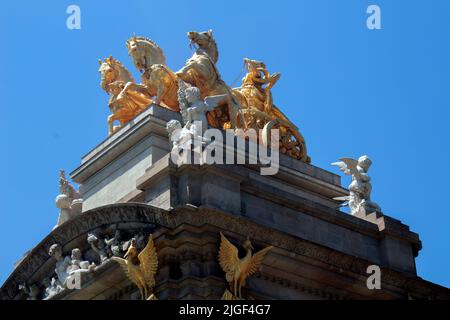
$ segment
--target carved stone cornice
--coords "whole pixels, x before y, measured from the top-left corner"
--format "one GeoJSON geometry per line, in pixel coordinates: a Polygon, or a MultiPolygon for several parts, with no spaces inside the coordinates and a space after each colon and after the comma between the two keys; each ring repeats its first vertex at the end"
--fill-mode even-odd
{"type": "MultiPolygon", "coordinates": [[[[58,227],[39,243],[16,268],[1,288],[0,299],[14,299],[18,294],[18,285],[27,282],[50,258],[47,253],[50,246],[55,243],[59,243],[63,246],[74,239],[86,234],[91,231],[103,226],[126,222],[136,222],[154,225],[172,230],[181,225],[188,225],[198,228],[208,225],[212,228],[217,228],[217,231],[222,230],[228,235],[232,235],[236,240],[242,240],[248,235],[256,245],[274,245],[276,251],[287,252],[291,255],[297,255],[316,263],[320,262],[325,267],[342,269],[351,274],[356,279],[367,278],[366,269],[370,262],[299,238],[258,224],[244,217],[229,214],[212,208],[185,206],[168,211],[140,203],[126,203],[109,205],[90,210],[58,227]]],[[[410,292],[419,298],[431,297],[436,299],[443,298],[450,298],[450,290],[428,282],[417,277],[413,277],[382,267],[382,283],[395,287],[401,291],[410,292]]]]}

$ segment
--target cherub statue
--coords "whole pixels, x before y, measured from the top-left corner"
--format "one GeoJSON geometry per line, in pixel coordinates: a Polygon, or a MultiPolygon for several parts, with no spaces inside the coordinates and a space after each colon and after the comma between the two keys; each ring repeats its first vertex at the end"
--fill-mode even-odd
{"type": "Polygon", "coordinates": [[[105,262],[110,256],[109,251],[104,239],[99,238],[99,237],[92,233],[89,233],[87,239],[88,243],[90,244],[92,249],[99,255],[101,263],[105,262]]]}
{"type": "Polygon", "coordinates": [[[71,257],[71,264],[72,265],[68,266],[67,273],[70,275],[75,274],[73,273],[89,272],[93,271],[95,267],[95,263],[89,263],[89,261],[83,261],[82,258],[82,254],[80,249],[76,248],[72,250],[71,257]]]}
{"type": "Polygon", "coordinates": [[[60,194],[55,198],[56,205],[60,210],[60,212],[57,223],[54,228],[54,229],[65,222],[73,218],[81,213],[82,209],[82,197],[79,191],[74,188],[70,183],[65,176],[65,171],[60,169],[59,184],[59,188],[60,194]]]}
{"type": "Polygon", "coordinates": [[[200,90],[196,87],[189,87],[184,90],[185,96],[185,101],[183,101],[183,105],[181,107],[185,110],[183,119],[185,123],[185,127],[189,129],[192,134],[202,135],[207,129],[208,125],[206,117],[206,112],[213,110],[214,107],[209,107],[206,103],[201,100],[200,94],[200,90]]]}
{"type": "Polygon", "coordinates": [[[192,136],[190,130],[181,126],[181,123],[177,120],[174,119],[167,122],[166,129],[168,132],[170,141],[172,145],[172,148],[179,148],[185,143],[191,143],[191,140],[192,136]]]}
{"type": "Polygon", "coordinates": [[[371,201],[370,197],[372,189],[368,172],[372,162],[368,156],[364,155],[357,160],[349,158],[341,158],[339,162],[332,163],[332,165],[338,166],[340,170],[346,174],[352,176],[352,181],[349,187],[350,195],[343,197],[336,197],[335,200],[343,201],[342,206],[349,206],[352,215],[363,216],[375,212],[381,213],[380,207],[375,203],[371,201]]]}
{"type": "Polygon", "coordinates": [[[213,110],[221,103],[228,98],[228,94],[209,96],[202,101],[200,91],[197,87],[186,87],[183,81],[179,80],[178,83],[178,100],[180,108],[180,112],[183,119],[184,124],[183,128],[178,120],[172,120],[168,122],[166,128],[168,132],[173,148],[179,147],[183,144],[192,141],[191,139],[200,137],[201,141],[204,133],[208,127],[208,121],[205,113],[213,110]]]}

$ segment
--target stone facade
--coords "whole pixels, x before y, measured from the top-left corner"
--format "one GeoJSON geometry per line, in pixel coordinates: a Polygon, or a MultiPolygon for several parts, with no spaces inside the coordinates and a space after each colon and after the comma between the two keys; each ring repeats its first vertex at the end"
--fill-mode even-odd
{"type": "Polygon", "coordinates": [[[81,166],[71,173],[71,178],[82,186],[83,213],[55,229],[32,250],[17,266],[0,290],[0,299],[22,299],[27,297],[18,288],[20,284],[38,285],[53,272],[55,261],[48,254],[49,246],[58,242],[67,254],[74,248],[80,248],[85,258],[97,264],[96,271],[83,276],[81,290],[64,290],[52,299],[139,299],[139,291],[126,277],[118,265],[109,260],[102,264],[86,241],[87,235],[92,232],[110,238],[118,228],[127,238],[138,232],[152,233],[158,254],[159,268],[156,277],[155,295],[160,299],[219,299],[228,285],[217,260],[221,231],[235,244],[240,244],[249,236],[257,251],[269,245],[275,246],[265,258],[259,271],[247,281],[242,295],[256,299],[408,299],[450,299],[450,290],[422,279],[416,274],[415,259],[422,246],[419,237],[401,222],[386,215],[370,215],[363,218],[352,216],[337,210],[337,203],[333,198],[347,195],[348,191],[341,187],[339,176],[322,169],[281,155],[279,173],[274,176],[261,176],[257,165],[184,165],[178,168],[170,161],[169,152],[170,148],[165,125],[168,120],[180,118],[178,113],[153,105],[82,158],[81,166]],[[368,265],[381,266],[381,290],[369,290],[366,285],[368,265]]]}

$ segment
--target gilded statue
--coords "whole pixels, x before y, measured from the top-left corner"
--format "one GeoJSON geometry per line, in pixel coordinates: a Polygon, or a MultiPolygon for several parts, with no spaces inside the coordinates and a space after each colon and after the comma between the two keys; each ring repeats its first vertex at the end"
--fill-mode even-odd
{"type": "Polygon", "coordinates": [[[350,192],[349,196],[339,197],[333,199],[344,202],[340,206],[349,206],[352,215],[364,216],[371,213],[376,212],[381,213],[380,207],[375,203],[371,201],[371,190],[372,188],[368,171],[372,163],[369,157],[364,155],[357,160],[349,158],[341,158],[339,162],[332,163],[332,165],[338,166],[340,170],[347,175],[351,175],[352,181],[349,187],[350,192]]]}
{"type": "Polygon", "coordinates": [[[119,263],[126,275],[139,289],[142,299],[151,300],[157,299],[156,298],[152,291],[155,284],[155,276],[158,266],[158,259],[156,249],[150,234],[147,244],[143,250],[139,253],[136,244],[136,239],[133,238],[129,247],[123,259],[118,257],[113,257],[110,259],[119,263]]]}
{"type": "Polygon", "coordinates": [[[256,109],[269,115],[273,115],[278,113],[272,110],[273,104],[271,89],[280,78],[281,74],[277,73],[270,75],[264,63],[259,61],[246,58],[244,58],[244,62],[247,72],[242,81],[242,86],[234,90],[242,94],[239,95],[241,106],[247,108],[256,109]]]}
{"type": "Polygon", "coordinates": [[[129,88],[131,84],[135,83],[131,73],[117,60],[111,56],[103,61],[99,60],[100,67],[99,72],[101,76],[101,81],[100,85],[104,91],[108,93],[110,97],[108,104],[112,114],[108,118],[108,126],[110,135],[116,131],[127,122],[131,120],[149,106],[152,102],[151,96],[144,88],[140,87],[129,88]],[[115,121],[119,121],[120,125],[113,126],[115,121]]]}
{"type": "MultiPolygon", "coordinates": [[[[121,63],[111,57],[101,63],[100,72],[102,76],[101,87],[110,94],[110,106],[112,113],[108,120],[110,134],[141,112],[152,102],[177,112],[181,112],[177,93],[180,85],[197,88],[200,95],[199,101],[204,101],[206,97],[219,96],[224,96],[215,107],[205,113],[207,124],[202,125],[203,131],[208,124],[211,128],[228,129],[255,129],[260,131],[259,142],[270,147],[271,129],[278,129],[280,134],[279,149],[281,153],[304,162],[310,163],[305,141],[298,129],[274,104],[271,90],[280,78],[280,73],[270,74],[264,63],[246,58],[244,62],[247,72],[242,81],[241,87],[232,89],[223,81],[216,65],[219,57],[218,47],[211,30],[203,32],[191,31],[187,33],[190,45],[196,50],[179,71],[173,72],[166,64],[166,59],[162,49],[153,41],[145,37],[134,36],[126,41],[126,46],[135,66],[141,74],[141,84],[135,82],[131,75],[121,63]],[[112,126],[115,120],[120,121],[120,126],[112,126]]],[[[172,122],[171,129],[182,125],[172,122]]]]}
{"type": "Polygon", "coordinates": [[[141,73],[141,77],[142,85],[134,83],[128,83],[125,89],[145,90],[153,97],[156,104],[161,105],[177,112],[179,111],[177,96],[178,84],[178,79],[171,69],[166,65],[166,60],[162,50],[154,41],[144,37],[134,36],[126,41],[126,46],[135,66],[141,73]]]}
{"type": "Polygon", "coordinates": [[[226,99],[212,111],[207,112],[207,116],[208,122],[211,127],[224,129],[235,128],[241,126],[240,108],[239,103],[232,93],[231,89],[222,79],[216,65],[219,55],[218,48],[211,30],[204,32],[189,31],[187,35],[190,41],[190,45],[196,48],[194,54],[187,61],[185,66],[175,73],[183,81],[200,89],[202,99],[209,96],[228,95],[226,99]]]}
{"type": "Polygon", "coordinates": [[[306,144],[304,139],[297,128],[273,103],[271,89],[281,77],[279,73],[270,74],[263,62],[246,58],[245,57],[244,62],[247,72],[242,81],[241,87],[233,89],[233,94],[238,100],[242,110],[244,121],[244,128],[262,129],[261,137],[262,141],[265,145],[270,145],[270,129],[280,129],[280,152],[296,159],[309,163],[310,159],[307,153],[306,144]]]}
{"type": "MultiPolygon", "coordinates": [[[[242,299],[241,290],[243,285],[245,285],[245,280],[259,270],[262,262],[268,251],[272,249],[272,246],[267,247],[254,254],[252,254],[253,247],[248,237],[242,246],[246,250],[246,254],[241,260],[238,255],[238,250],[221,232],[221,241],[219,253],[219,262],[221,267],[226,274],[226,279],[229,283],[233,296],[239,299],[242,299]]],[[[226,291],[223,298],[224,299],[232,300],[231,299],[226,291]]]]}

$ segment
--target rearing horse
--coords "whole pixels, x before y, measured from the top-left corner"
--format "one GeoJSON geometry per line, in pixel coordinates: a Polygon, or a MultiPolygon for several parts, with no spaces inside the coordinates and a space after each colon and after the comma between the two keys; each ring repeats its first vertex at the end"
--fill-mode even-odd
{"type": "Polygon", "coordinates": [[[178,80],[176,76],[166,65],[166,61],[163,53],[161,49],[156,43],[149,39],[144,37],[138,37],[134,36],[126,42],[129,55],[131,56],[134,64],[138,70],[142,73],[141,77],[142,85],[129,83],[126,88],[146,89],[151,96],[155,98],[155,103],[160,104],[174,111],[179,111],[179,106],[177,98],[178,80]]]}
{"type": "Polygon", "coordinates": [[[103,61],[99,60],[100,67],[99,72],[101,76],[101,80],[100,85],[104,91],[108,93],[110,97],[108,104],[112,114],[108,118],[109,135],[112,134],[124,124],[132,119],[152,103],[150,97],[146,91],[136,90],[136,91],[126,88],[126,84],[134,84],[134,80],[130,72],[117,60],[110,56],[103,61]],[[114,121],[119,121],[120,125],[118,126],[114,126],[114,121]]]}
{"type": "Polygon", "coordinates": [[[193,31],[186,33],[192,45],[196,46],[196,50],[191,58],[187,60],[186,65],[175,74],[182,80],[187,83],[200,89],[202,99],[208,96],[212,96],[225,94],[229,94],[229,99],[226,99],[223,104],[218,106],[214,111],[207,114],[208,121],[212,127],[219,128],[234,128],[238,127],[239,111],[240,107],[236,99],[233,97],[231,88],[222,80],[219,72],[215,64],[219,55],[217,45],[210,29],[208,32],[197,32],[193,31]]]}

